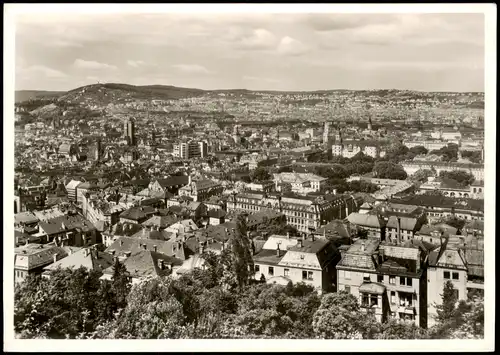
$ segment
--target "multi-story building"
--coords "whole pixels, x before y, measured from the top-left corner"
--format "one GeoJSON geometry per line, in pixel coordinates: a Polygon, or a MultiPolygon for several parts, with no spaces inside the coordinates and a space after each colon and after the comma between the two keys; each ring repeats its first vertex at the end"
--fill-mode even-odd
{"type": "Polygon", "coordinates": [[[375,158],[382,157],[385,155],[385,151],[382,150],[379,143],[375,141],[346,141],[339,142],[331,146],[333,156],[342,156],[346,158],[350,158],[354,157],[358,153],[362,152],[366,155],[375,158]]]}
{"type": "Polygon", "coordinates": [[[291,186],[291,191],[300,194],[307,194],[313,192],[319,192],[324,186],[327,179],[310,173],[280,173],[278,174],[274,174],[274,179],[275,187],[276,191],[282,191],[282,184],[287,184],[291,186]]]}
{"type": "Polygon", "coordinates": [[[406,140],[402,142],[406,147],[411,148],[419,146],[421,146],[425,148],[429,151],[436,150],[438,150],[448,145],[448,142],[443,141],[439,140],[422,140],[410,141],[406,140]]]}
{"type": "Polygon", "coordinates": [[[217,196],[222,194],[224,188],[220,183],[212,181],[207,179],[192,181],[187,185],[179,189],[179,196],[186,196],[192,198],[196,202],[201,202],[213,196],[217,196]]]}
{"type": "Polygon", "coordinates": [[[174,145],[173,150],[173,155],[182,159],[203,158],[207,156],[208,152],[208,143],[204,141],[197,142],[195,141],[190,141],[188,142],[182,142],[174,145]]]}
{"type": "Polygon", "coordinates": [[[436,323],[435,317],[437,313],[435,305],[441,304],[442,300],[441,296],[446,282],[450,281],[455,289],[457,300],[466,300],[469,292],[474,291],[484,292],[484,241],[482,238],[458,236],[450,236],[443,241],[441,246],[430,254],[429,259],[429,266],[427,274],[429,314],[429,326],[436,323]]]}
{"type": "Polygon", "coordinates": [[[316,288],[319,292],[335,290],[335,265],[340,256],[337,250],[330,241],[323,239],[317,239],[313,236],[307,239],[300,239],[291,241],[290,237],[284,236],[278,242],[276,236],[272,237],[264,244],[263,248],[260,252],[253,256],[254,262],[255,280],[262,280],[263,278],[269,283],[278,283],[286,285],[289,282],[296,283],[303,282],[316,288]]]}
{"type": "Polygon", "coordinates": [[[38,274],[42,274],[44,267],[57,261],[67,256],[68,255],[66,250],[60,247],[54,245],[32,244],[27,245],[15,248],[14,271],[14,279],[16,283],[24,281],[29,275],[38,274]]]}
{"type": "Polygon", "coordinates": [[[427,288],[426,265],[429,249],[419,241],[411,241],[400,245],[382,242],[376,239],[357,240],[344,254],[336,267],[339,292],[344,290],[359,299],[362,309],[373,313],[377,319],[382,322],[386,321],[389,317],[413,321],[416,325],[425,328],[427,327],[427,288]]]}
{"type": "Polygon", "coordinates": [[[228,211],[244,211],[252,213],[260,211],[264,209],[272,209],[282,213],[286,216],[287,224],[293,226],[302,232],[309,232],[311,227],[316,229],[334,219],[343,219],[358,208],[355,201],[352,196],[346,195],[326,195],[317,197],[309,196],[286,197],[278,193],[250,192],[250,191],[230,196],[227,202],[227,207],[228,211]]]}

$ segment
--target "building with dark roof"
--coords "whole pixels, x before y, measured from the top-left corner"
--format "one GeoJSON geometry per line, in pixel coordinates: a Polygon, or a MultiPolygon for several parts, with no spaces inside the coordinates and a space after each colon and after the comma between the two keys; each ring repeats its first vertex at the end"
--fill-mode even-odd
{"type": "Polygon", "coordinates": [[[53,244],[30,244],[15,248],[14,271],[14,279],[16,283],[24,281],[29,275],[40,274],[42,273],[44,267],[57,261],[67,256],[68,252],[64,248],[56,246],[53,244]]]}

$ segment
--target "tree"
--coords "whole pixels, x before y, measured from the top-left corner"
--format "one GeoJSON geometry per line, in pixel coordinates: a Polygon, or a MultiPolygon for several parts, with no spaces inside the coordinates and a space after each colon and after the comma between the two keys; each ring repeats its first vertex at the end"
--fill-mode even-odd
{"type": "Polygon", "coordinates": [[[436,306],[437,315],[436,320],[441,323],[446,323],[454,319],[456,304],[458,300],[455,289],[451,281],[447,281],[444,286],[443,290],[442,299],[442,303],[437,305],[436,306]]]}
{"type": "Polygon", "coordinates": [[[389,162],[377,162],[374,166],[373,170],[376,176],[376,177],[384,179],[394,179],[403,180],[407,178],[407,174],[404,170],[402,166],[389,162]]]}
{"type": "Polygon", "coordinates": [[[336,293],[329,293],[324,295],[321,300],[321,304],[314,315],[312,325],[315,333],[319,338],[336,339],[355,339],[372,338],[377,330],[376,322],[374,318],[371,314],[365,314],[361,312],[357,299],[352,295],[344,291],[336,293]]]}
{"type": "Polygon", "coordinates": [[[471,185],[474,181],[475,180],[474,175],[466,171],[462,170],[457,170],[453,171],[441,171],[439,175],[442,178],[450,179],[455,181],[462,185],[467,186],[471,185]]]}
{"type": "Polygon", "coordinates": [[[372,193],[379,190],[378,186],[370,182],[362,180],[355,180],[348,183],[348,190],[352,192],[359,192],[372,193]]]}
{"type": "Polygon", "coordinates": [[[268,171],[263,167],[257,167],[254,171],[252,175],[251,180],[255,182],[267,181],[271,179],[272,178],[268,171]]]}
{"type": "Polygon", "coordinates": [[[455,318],[459,318],[459,323],[456,329],[453,330],[450,337],[460,339],[484,339],[484,297],[473,297],[472,299],[465,301],[460,301],[457,310],[458,314],[455,318]]]}
{"type": "Polygon", "coordinates": [[[432,170],[426,169],[420,169],[414,173],[411,177],[411,178],[413,181],[425,182],[428,180],[428,176],[429,177],[435,176],[435,174],[432,170]]]}
{"type": "Polygon", "coordinates": [[[386,322],[381,325],[380,329],[380,333],[376,335],[375,339],[383,339],[387,340],[400,339],[427,339],[427,332],[423,329],[416,326],[413,322],[409,322],[398,320],[391,318],[386,322]]]}
{"type": "Polygon", "coordinates": [[[253,272],[253,262],[251,244],[250,240],[247,234],[247,230],[245,216],[239,215],[236,220],[236,226],[235,233],[232,234],[230,241],[230,247],[232,254],[232,270],[237,280],[238,285],[240,289],[247,284],[253,272]]]}
{"type": "Polygon", "coordinates": [[[122,308],[126,306],[126,300],[131,288],[131,279],[127,270],[123,263],[116,259],[113,266],[113,270],[111,290],[115,294],[116,304],[117,308],[122,308]]]}
{"type": "Polygon", "coordinates": [[[427,149],[423,146],[416,146],[409,149],[409,151],[415,155],[424,155],[428,153],[428,149],[427,149]]]}

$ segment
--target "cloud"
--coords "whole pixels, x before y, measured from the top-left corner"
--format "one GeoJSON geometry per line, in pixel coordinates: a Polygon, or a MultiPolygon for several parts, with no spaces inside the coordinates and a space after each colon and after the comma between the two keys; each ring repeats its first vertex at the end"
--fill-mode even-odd
{"type": "Polygon", "coordinates": [[[308,51],[308,48],[301,42],[295,39],[288,36],[284,36],[281,40],[277,48],[278,52],[284,55],[298,56],[304,54],[308,51]]]}
{"type": "Polygon", "coordinates": [[[46,78],[55,79],[60,79],[65,78],[68,76],[66,74],[58,70],[53,69],[42,65],[34,65],[29,67],[21,69],[20,72],[21,72],[23,76],[42,76],[46,78]]]}
{"type": "Polygon", "coordinates": [[[212,72],[203,66],[196,64],[175,64],[177,65],[172,65],[172,67],[186,73],[201,74],[209,74],[212,72]]]}
{"type": "Polygon", "coordinates": [[[129,66],[136,67],[142,66],[146,64],[144,61],[138,60],[136,61],[132,60],[128,60],[127,63],[129,66]]]}
{"type": "Polygon", "coordinates": [[[323,32],[359,28],[371,25],[372,24],[378,24],[392,22],[396,20],[395,15],[383,14],[308,14],[303,16],[301,22],[318,32],[323,32]]]}
{"type": "Polygon", "coordinates": [[[262,50],[275,48],[277,41],[276,36],[271,32],[265,29],[259,28],[261,29],[256,29],[251,32],[251,34],[245,35],[240,38],[238,42],[238,47],[242,49],[255,50],[262,50]]]}
{"type": "Polygon", "coordinates": [[[115,70],[119,69],[116,66],[104,63],[102,63],[95,61],[89,61],[81,59],[76,59],[73,64],[73,66],[80,69],[85,69],[100,70],[102,69],[115,70]]]}

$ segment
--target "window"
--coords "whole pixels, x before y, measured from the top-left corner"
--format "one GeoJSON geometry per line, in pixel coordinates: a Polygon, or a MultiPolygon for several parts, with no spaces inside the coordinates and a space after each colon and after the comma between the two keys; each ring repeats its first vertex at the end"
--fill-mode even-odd
{"type": "Polygon", "coordinates": [[[308,271],[308,272],[307,276],[308,280],[313,280],[313,275],[315,274],[311,271],[308,271]]]}
{"type": "Polygon", "coordinates": [[[363,281],[370,281],[370,274],[364,274],[363,277],[363,281]]]}
{"type": "Polygon", "coordinates": [[[302,279],[305,280],[308,278],[308,272],[306,271],[302,271],[302,279]]]}
{"type": "Polygon", "coordinates": [[[384,280],[384,276],[382,275],[377,275],[377,282],[382,283],[384,280]]]}
{"type": "Polygon", "coordinates": [[[367,294],[362,294],[362,306],[369,306],[369,295],[367,294]]]}
{"type": "Polygon", "coordinates": [[[289,269],[285,268],[284,271],[284,276],[289,276],[289,269]]]}
{"type": "Polygon", "coordinates": [[[406,285],[406,278],[404,277],[400,277],[400,285],[406,285]]]}
{"type": "Polygon", "coordinates": [[[378,296],[376,295],[370,295],[370,306],[378,306],[378,296]]]}
{"type": "Polygon", "coordinates": [[[443,276],[445,280],[446,279],[450,279],[450,272],[446,271],[445,271],[443,276]]]}
{"type": "Polygon", "coordinates": [[[269,267],[268,270],[268,274],[270,275],[274,275],[274,267],[269,267]]]}
{"type": "Polygon", "coordinates": [[[394,276],[389,276],[389,282],[390,284],[394,284],[395,286],[396,282],[396,277],[394,276]]]}
{"type": "Polygon", "coordinates": [[[350,286],[349,285],[345,285],[344,288],[347,293],[350,293],[350,286]]]}
{"type": "Polygon", "coordinates": [[[259,265],[255,265],[255,268],[254,269],[256,273],[259,272],[260,272],[260,266],[259,265]]]}
{"type": "Polygon", "coordinates": [[[345,279],[351,279],[350,274],[350,272],[349,271],[345,271],[345,279]]]}
{"type": "Polygon", "coordinates": [[[391,291],[391,304],[396,304],[396,293],[395,291],[391,291]]]}
{"type": "Polygon", "coordinates": [[[457,272],[453,272],[452,275],[453,280],[459,280],[459,273],[457,272]]]}
{"type": "Polygon", "coordinates": [[[412,278],[407,278],[407,286],[412,286],[412,278]]]}

